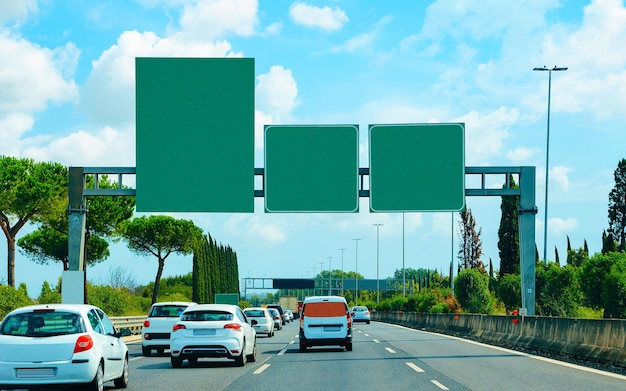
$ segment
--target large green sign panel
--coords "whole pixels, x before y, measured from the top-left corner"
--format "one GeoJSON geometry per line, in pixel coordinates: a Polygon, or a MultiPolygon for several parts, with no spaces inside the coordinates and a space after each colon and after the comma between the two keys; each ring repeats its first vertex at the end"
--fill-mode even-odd
{"type": "Polygon", "coordinates": [[[266,125],[264,131],[265,158],[264,181],[265,212],[358,212],[359,201],[358,194],[358,125],[266,125]]]}
{"type": "Polygon", "coordinates": [[[254,58],[136,58],[136,186],[137,212],[254,212],[254,58]]]}
{"type": "Polygon", "coordinates": [[[369,143],[370,211],[375,212],[445,211],[459,211],[464,208],[465,200],[464,124],[455,123],[445,124],[417,124],[369,125],[369,143]]]}

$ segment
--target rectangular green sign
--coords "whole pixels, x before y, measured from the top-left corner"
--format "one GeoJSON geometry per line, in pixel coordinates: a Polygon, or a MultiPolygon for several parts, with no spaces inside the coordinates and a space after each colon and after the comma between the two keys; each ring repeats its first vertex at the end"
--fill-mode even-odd
{"type": "Polygon", "coordinates": [[[464,123],[446,123],[444,124],[415,124],[369,125],[369,147],[370,211],[375,212],[445,211],[459,211],[464,208],[465,200],[464,123]]]}
{"type": "Polygon", "coordinates": [[[358,212],[359,201],[358,194],[358,158],[359,130],[357,125],[265,125],[265,161],[264,178],[265,212],[358,212]]]}
{"type": "Polygon", "coordinates": [[[254,58],[136,58],[136,186],[137,212],[254,212],[254,58]]]}

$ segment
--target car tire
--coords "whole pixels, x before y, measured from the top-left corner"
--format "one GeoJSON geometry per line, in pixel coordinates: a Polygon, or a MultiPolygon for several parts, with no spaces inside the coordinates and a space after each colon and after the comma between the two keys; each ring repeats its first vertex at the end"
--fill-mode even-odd
{"type": "Polygon", "coordinates": [[[236,366],[240,366],[241,367],[245,366],[247,355],[246,357],[245,350],[245,345],[246,347],[245,341],[245,339],[242,347],[240,355],[235,357],[235,362],[236,366]]]}
{"type": "Polygon", "coordinates": [[[251,362],[255,362],[257,358],[257,351],[256,340],[254,343],[253,350],[252,354],[248,355],[247,357],[247,361],[251,362]]]}
{"type": "Polygon", "coordinates": [[[351,351],[353,350],[353,346],[352,343],[348,343],[345,345],[346,351],[351,351]]]}
{"type": "Polygon", "coordinates": [[[119,378],[115,379],[114,380],[114,384],[116,388],[127,388],[127,387],[129,383],[129,366],[128,357],[125,357],[123,366],[123,370],[122,374],[119,378]]]}
{"type": "Polygon", "coordinates": [[[305,353],[307,351],[307,347],[306,344],[302,343],[300,343],[299,348],[300,353],[305,353]]]}
{"type": "Polygon", "coordinates": [[[93,379],[91,382],[87,383],[85,390],[88,391],[103,391],[104,389],[104,376],[103,367],[102,363],[100,363],[97,369],[93,379]]]}
{"type": "Polygon", "coordinates": [[[142,355],[148,357],[151,355],[151,348],[142,346],[142,355]]]}
{"type": "Polygon", "coordinates": [[[370,321],[367,321],[366,324],[370,324],[370,321]]]}
{"type": "Polygon", "coordinates": [[[183,359],[181,357],[177,357],[171,356],[171,364],[173,368],[181,368],[183,363],[183,359]]]}

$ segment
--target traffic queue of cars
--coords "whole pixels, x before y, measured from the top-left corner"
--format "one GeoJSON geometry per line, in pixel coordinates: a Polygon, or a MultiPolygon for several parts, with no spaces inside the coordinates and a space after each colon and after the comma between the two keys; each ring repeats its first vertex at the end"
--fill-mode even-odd
{"type": "MultiPolygon", "coordinates": [[[[105,382],[113,382],[115,388],[127,388],[129,381],[128,349],[122,337],[131,335],[130,329],[116,329],[112,322],[100,308],[91,305],[75,304],[42,304],[19,308],[9,313],[0,324],[0,389],[24,389],[44,386],[73,385],[87,391],[103,391],[105,382]]],[[[172,367],[180,369],[185,361],[194,366],[200,358],[225,358],[233,360],[238,367],[257,360],[257,334],[270,338],[287,323],[293,321],[293,314],[279,305],[244,308],[229,304],[198,304],[191,302],[163,302],[152,304],[141,331],[143,356],[150,356],[153,350],[162,355],[168,348],[172,367]]],[[[366,306],[355,306],[349,309],[345,299],[338,296],[318,296],[305,298],[299,317],[300,322],[299,341],[300,353],[314,346],[338,345],[352,352],[352,323],[359,321],[370,323],[370,312],[366,306]]]]}

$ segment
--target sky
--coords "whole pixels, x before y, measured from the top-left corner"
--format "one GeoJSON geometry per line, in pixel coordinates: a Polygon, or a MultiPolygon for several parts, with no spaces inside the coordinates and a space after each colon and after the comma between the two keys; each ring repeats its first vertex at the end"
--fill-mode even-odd
{"type": "MultiPolygon", "coordinates": [[[[602,231],[608,228],[608,195],[614,185],[613,171],[626,155],[624,138],[626,121],[626,8],[623,0],[430,1],[344,0],[120,0],[102,1],[0,0],[0,154],[58,162],[66,166],[113,167],[135,166],[134,57],[242,57],[255,59],[255,167],[263,167],[263,126],[274,124],[359,124],[359,167],[368,167],[367,134],[368,124],[425,123],[465,123],[465,166],[536,166],[536,243],[543,255],[548,97],[548,72],[533,72],[534,67],[568,67],[568,71],[551,73],[547,253],[554,260],[555,247],[564,261],[569,237],[573,248],[583,247],[585,239],[592,254],[600,251],[602,231]]],[[[361,197],[359,213],[264,213],[263,199],[256,198],[254,213],[178,213],[171,216],[193,220],[195,224],[237,253],[240,278],[309,278],[327,268],[357,271],[369,279],[390,277],[398,268],[434,268],[446,275],[458,251],[458,213],[369,213],[369,200],[361,197]]],[[[122,270],[142,285],[154,280],[157,270],[156,258],[134,256],[122,242],[111,245],[111,258],[88,269],[88,280],[106,284],[112,271],[122,270]]],[[[481,231],[483,262],[499,269],[498,238],[500,197],[467,197],[466,204],[481,231]]],[[[62,272],[60,264],[38,265],[17,251],[15,273],[16,283],[26,282],[31,296],[37,296],[45,279],[54,285],[62,272]]],[[[163,277],[187,274],[192,268],[192,256],[171,256],[166,260],[163,277]]],[[[6,240],[0,244],[0,281],[7,281],[6,240]]],[[[36,228],[31,224],[20,231],[18,238],[36,228]]],[[[495,188],[505,179],[491,180],[495,188]]]]}

